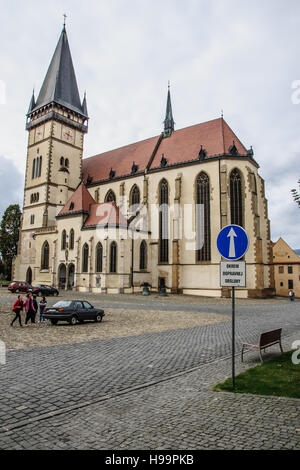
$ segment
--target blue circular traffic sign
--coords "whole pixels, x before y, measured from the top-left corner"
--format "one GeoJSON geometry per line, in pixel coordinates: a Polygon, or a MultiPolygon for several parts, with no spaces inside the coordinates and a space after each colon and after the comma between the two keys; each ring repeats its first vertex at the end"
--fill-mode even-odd
{"type": "Polygon", "coordinates": [[[222,257],[228,260],[237,260],[244,256],[248,248],[248,237],[246,231],[241,227],[237,225],[228,225],[221,230],[217,238],[217,247],[222,257]]]}

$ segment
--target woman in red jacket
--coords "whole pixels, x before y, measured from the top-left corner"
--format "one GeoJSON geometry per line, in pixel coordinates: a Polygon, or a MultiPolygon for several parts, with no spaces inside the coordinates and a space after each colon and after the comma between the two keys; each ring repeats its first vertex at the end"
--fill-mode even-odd
{"type": "Polygon", "coordinates": [[[11,327],[17,318],[19,321],[20,327],[22,327],[21,319],[21,315],[20,314],[23,309],[24,303],[21,297],[21,295],[19,295],[16,301],[15,301],[12,309],[15,314],[15,316],[11,323],[11,327]]]}

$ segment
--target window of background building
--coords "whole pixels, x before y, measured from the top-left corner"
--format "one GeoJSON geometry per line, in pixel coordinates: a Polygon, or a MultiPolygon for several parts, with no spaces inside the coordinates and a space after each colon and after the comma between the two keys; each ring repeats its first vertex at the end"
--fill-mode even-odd
{"type": "Polygon", "coordinates": [[[288,274],[292,274],[293,272],[293,267],[292,266],[288,266],[288,274]]]}
{"type": "Polygon", "coordinates": [[[293,280],[288,280],[288,289],[293,289],[293,280]]]}

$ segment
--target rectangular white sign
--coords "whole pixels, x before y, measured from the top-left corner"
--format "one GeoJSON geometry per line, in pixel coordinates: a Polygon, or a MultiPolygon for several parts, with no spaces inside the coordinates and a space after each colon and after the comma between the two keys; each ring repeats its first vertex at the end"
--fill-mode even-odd
{"type": "Polygon", "coordinates": [[[222,261],[220,264],[220,281],[221,287],[246,287],[246,266],[245,261],[222,261]]]}

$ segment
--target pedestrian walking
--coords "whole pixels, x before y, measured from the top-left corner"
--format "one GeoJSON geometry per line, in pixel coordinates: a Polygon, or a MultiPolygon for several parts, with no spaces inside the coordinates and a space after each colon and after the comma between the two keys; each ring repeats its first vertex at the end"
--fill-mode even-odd
{"type": "Polygon", "coordinates": [[[32,295],[33,294],[29,293],[26,295],[25,304],[26,318],[25,322],[25,326],[27,327],[29,326],[28,323],[30,319],[32,324],[34,322],[32,318],[34,312],[32,295]]]}
{"type": "Polygon", "coordinates": [[[40,299],[39,306],[39,324],[40,322],[44,322],[46,321],[44,317],[43,316],[44,311],[47,304],[46,298],[44,297],[43,296],[41,301],[40,299]]]}
{"type": "Polygon", "coordinates": [[[294,293],[292,289],[289,291],[289,296],[291,301],[294,301],[294,293]]]}
{"type": "Polygon", "coordinates": [[[18,297],[16,301],[14,302],[12,310],[15,314],[15,316],[11,323],[11,326],[14,326],[13,325],[17,318],[19,321],[20,327],[22,327],[21,316],[21,311],[23,310],[24,304],[23,300],[20,294],[18,297]]]}
{"type": "Polygon", "coordinates": [[[33,295],[32,304],[33,308],[31,314],[31,322],[34,323],[35,323],[36,316],[38,309],[38,304],[36,299],[36,295],[35,294],[33,295]]]}

